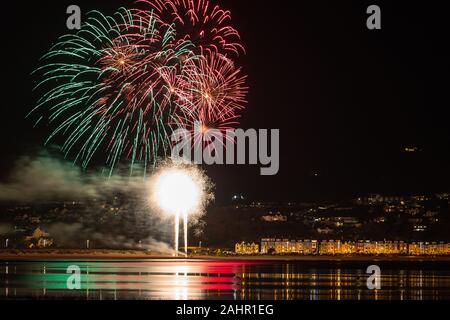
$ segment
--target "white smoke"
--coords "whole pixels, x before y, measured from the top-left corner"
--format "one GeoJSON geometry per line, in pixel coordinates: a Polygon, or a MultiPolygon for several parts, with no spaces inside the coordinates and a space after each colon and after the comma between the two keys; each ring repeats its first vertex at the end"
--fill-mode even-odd
{"type": "Polygon", "coordinates": [[[8,201],[24,203],[32,203],[46,201],[62,200],[66,201],[71,200],[80,200],[88,198],[97,198],[110,195],[114,191],[124,191],[128,189],[135,188],[141,189],[145,183],[143,177],[122,177],[118,175],[107,177],[97,174],[84,174],[80,168],[66,161],[55,159],[44,153],[41,153],[35,157],[25,156],[20,158],[16,163],[10,175],[6,181],[0,182],[0,201],[8,201]]]}
{"type": "Polygon", "coordinates": [[[4,235],[10,233],[13,229],[12,225],[8,224],[0,224],[0,235],[4,235]]]}
{"type": "Polygon", "coordinates": [[[107,249],[113,248],[137,250],[135,249],[148,250],[154,252],[165,254],[170,254],[174,251],[169,245],[154,238],[149,236],[141,240],[135,240],[126,235],[114,232],[108,233],[104,232],[100,232],[87,225],[80,223],[69,224],[58,222],[45,227],[45,229],[60,247],[69,248],[78,248],[82,247],[86,244],[86,240],[90,240],[90,248],[107,249]]]}
{"type": "MultiPolygon", "coordinates": [[[[172,251],[169,245],[157,240],[168,229],[172,229],[170,217],[156,208],[155,203],[150,199],[151,187],[154,183],[153,178],[157,173],[147,179],[137,169],[134,177],[117,175],[106,177],[100,174],[82,172],[80,168],[67,161],[57,159],[46,153],[40,153],[35,156],[23,156],[16,163],[8,178],[0,184],[0,202],[7,202],[35,204],[58,201],[68,201],[110,199],[117,193],[132,195],[126,200],[131,202],[137,199],[138,210],[128,210],[130,216],[123,217],[122,225],[118,228],[105,226],[99,229],[96,214],[85,214],[76,222],[69,224],[56,221],[45,226],[45,231],[50,233],[60,247],[82,247],[86,240],[91,240],[98,247],[104,246],[109,248],[114,247],[136,249],[147,249],[163,253],[168,253],[172,251]],[[137,240],[131,238],[138,228],[143,229],[149,235],[137,240]],[[133,217],[140,219],[140,223],[133,222],[133,217]]],[[[213,198],[211,190],[212,186],[208,179],[199,169],[192,166],[188,168],[201,183],[204,190],[204,197],[197,213],[190,216],[190,224],[195,230],[195,234],[200,234],[203,227],[200,218],[204,213],[206,206],[213,198]]],[[[165,162],[161,166],[163,170],[169,163],[165,162]]]]}

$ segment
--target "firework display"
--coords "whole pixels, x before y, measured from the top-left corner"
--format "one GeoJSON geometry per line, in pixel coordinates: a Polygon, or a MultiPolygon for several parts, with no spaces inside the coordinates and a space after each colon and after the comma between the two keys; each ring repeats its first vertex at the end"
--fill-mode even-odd
{"type": "Polygon", "coordinates": [[[141,0],[136,2],[135,8],[122,8],[110,17],[95,10],[87,14],[79,31],[62,36],[41,59],[42,65],[32,73],[39,78],[35,90],[39,97],[37,103],[29,115],[36,118],[36,125],[45,124],[52,128],[46,143],[59,143],[65,155],[87,168],[94,159],[108,167],[111,175],[120,163],[126,163],[131,171],[136,163],[143,164],[146,170],[154,165],[159,157],[167,156],[172,146],[170,138],[173,131],[179,128],[193,128],[196,122],[208,127],[223,130],[235,126],[246,103],[246,78],[234,60],[244,51],[238,32],[229,25],[230,13],[206,0],[141,0]]]}
{"type": "Polygon", "coordinates": [[[138,0],[137,3],[143,6],[144,10],[153,9],[165,22],[174,28],[176,35],[177,41],[190,41],[195,44],[197,53],[205,54],[214,53],[238,55],[246,52],[240,40],[240,36],[237,30],[230,26],[231,16],[230,11],[224,10],[219,6],[214,4],[208,0],[138,0]]]}
{"type": "Polygon", "coordinates": [[[179,250],[180,219],[183,219],[183,229],[184,251],[185,256],[187,256],[188,250],[188,227],[190,218],[195,220],[195,215],[201,215],[205,207],[213,198],[211,182],[204,173],[195,166],[184,163],[176,163],[169,162],[161,165],[148,182],[148,187],[150,195],[150,202],[152,206],[157,206],[156,210],[161,211],[164,215],[174,216],[174,252],[177,257],[179,250]]]}

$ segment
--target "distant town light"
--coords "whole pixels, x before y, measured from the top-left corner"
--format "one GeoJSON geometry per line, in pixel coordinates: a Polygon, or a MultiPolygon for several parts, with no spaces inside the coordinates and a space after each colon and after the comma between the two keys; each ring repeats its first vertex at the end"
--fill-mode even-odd
{"type": "Polygon", "coordinates": [[[420,148],[416,147],[405,147],[404,150],[405,152],[410,153],[420,152],[421,150],[420,148]]]}

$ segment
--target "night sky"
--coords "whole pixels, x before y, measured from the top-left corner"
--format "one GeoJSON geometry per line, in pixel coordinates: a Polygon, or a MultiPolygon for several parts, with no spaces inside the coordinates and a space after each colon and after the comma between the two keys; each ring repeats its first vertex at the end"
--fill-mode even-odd
{"type": "MultiPolygon", "coordinates": [[[[233,24],[240,32],[248,54],[239,59],[249,77],[250,90],[248,108],[242,113],[241,128],[281,129],[281,154],[280,173],[273,177],[259,177],[259,166],[219,166],[206,168],[216,187],[218,202],[228,199],[235,193],[242,193],[252,200],[317,200],[344,199],[373,192],[395,194],[450,191],[450,132],[446,111],[449,105],[448,100],[437,100],[437,94],[448,91],[449,61],[436,43],[448,42],[448,37],[441,36],[444,20],[435,19],[430,25],[425,17],[431,9],[408,1],[284,1],[222,0],[222,6],[232,11],[233,24]],[[371,4],[378,4],[382,10],[382,31],[369,31],[366,27],[366,8],[371,4]],[[405,153],[405,147],[419,147],[423,152],[405,153]],[[433,83],[433,91],[426,89],[433,83]]],[[[38,64],[38,60],[59,35],[66,33],[66,7],[71,4],[78,4],[84,12],[94,9],[111,14],[118,8],[133,1],[85,1],[47,1],[2,4],[2,109],[0,177],[6,178],[17,158],[22,155],[33,154],[42,147],[47,128],[33,129],[31,121],[23,119],[33,105],[31,72],[38,64]]],[[[440,9],[433,6],[432,13],[439,13],[440,9]]]]}

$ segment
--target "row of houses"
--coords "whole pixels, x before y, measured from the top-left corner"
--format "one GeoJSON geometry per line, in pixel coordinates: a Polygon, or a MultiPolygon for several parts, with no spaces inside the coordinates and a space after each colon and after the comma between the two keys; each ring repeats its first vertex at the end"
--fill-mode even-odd
{"type": "Polygon", "coordinates": [[[235,253],[240,254],[289,254],[312,255],[407,255],[450,255],[450,244],[442,242],[415,242],[409,243],[402,241],[349,241],[345,242],[338,240],[328,240],[324,241],[310,240],[267,239],[262,239],[260,244],[243,242],[235,244],[235,253]]]}

